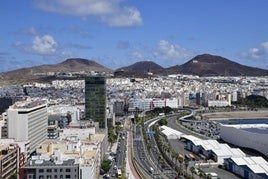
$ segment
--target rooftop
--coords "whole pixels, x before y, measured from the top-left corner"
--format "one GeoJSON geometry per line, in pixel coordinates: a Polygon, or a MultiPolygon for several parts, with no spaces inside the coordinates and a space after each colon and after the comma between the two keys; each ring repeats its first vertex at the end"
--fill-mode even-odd
{"type": "Polygon", "coordinates": [[[14,108],[12,109],[28,109],[38,106],[46,104],[46,101],[44,100],[40,100],[40,99],[38,100],[34,100],[20,101],[16,102],[12,107],[14,108]]]}

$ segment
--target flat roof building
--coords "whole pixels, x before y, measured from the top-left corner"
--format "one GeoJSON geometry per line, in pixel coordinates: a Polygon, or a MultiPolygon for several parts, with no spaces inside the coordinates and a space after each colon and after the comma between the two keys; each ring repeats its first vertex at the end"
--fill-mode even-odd
{"type": "Polygon", "coordinates": [[[224,162],[225,167],[227,170],[240,176],[243,178],[248,179],[267,179],[268,177],[268,162],[266,161],[261,157],[245,157],[237,158],[233,157],[231,158],[225,159],[224,162]]]}
{"type": "Polygon", "coordinates": [[[47,139],[47,131],[48,123],[47,108],[46,101],[36,100],[27,100],[29,101],[18,102],[8,108],[10,109],[7,110],[8,138],[13,138],[17,141],[25,141],[30,140],[30,153],[34,152],[37,147],[43,142],[47,139]]]}
{"type": "Polygon", "coordinates": [[[107,128],[106,119],[106,81],[105,77],[101,76],[88,76],[86,77],[85,78],[85,120],[90,120],[91,118],[94,122],[98,122],[100,128],[107,128]]]}
{"type": "Polygon", "coordinates": [[[17,173],[19,169],[20,155],[19,156],[20,151],[19,146],[15,144],[2,144],[4,145],[0,145],[0,178],[6,179],[4,178],[10,178],[13,174],[17,174],[17,173]]]}

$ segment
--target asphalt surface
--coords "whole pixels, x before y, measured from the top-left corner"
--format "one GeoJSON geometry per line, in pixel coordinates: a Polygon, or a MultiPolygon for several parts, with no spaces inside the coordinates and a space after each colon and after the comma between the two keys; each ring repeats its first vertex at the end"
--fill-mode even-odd
{"type": "MultiPolygon", "coordinates": [[[[214,166],[210,165],[212,166],[200,166],[196,167],[196,168],[200,167],[205,173],[208,172],[212,172],[217,173],[219,178],[224,179],[231,179],[229,178],[236,179],[241,178],[239,177],[230,172],[220,168],[218,166],[214,166]]],[[[195,136],[196,137],[206,140],[207,139],[212,139],[210,138],[202,135],[196,132],[194,132],[178,124],[176,117],[172,117],[168,119],[168,124],[167,126],[186,134],[195,136]]],[[[179,152],[183,154],[191,153],[191,152],[185,149],[185,143],[179,140],[175,140],[173,139],[168,141],[174,150],[179,152]]],[[[195,174],[195,178],[199,178],[199,176],[195,174]]]]}

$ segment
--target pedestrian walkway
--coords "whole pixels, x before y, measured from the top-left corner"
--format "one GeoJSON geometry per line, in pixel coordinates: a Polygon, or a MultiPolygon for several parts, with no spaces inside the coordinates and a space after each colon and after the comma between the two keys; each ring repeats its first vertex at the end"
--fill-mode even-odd
{"type": "Polygon", "coordinates": [[[127,134],[127,142],[126,146],[127,144],[126,157],[127,155],[126,162],[126,178],[129,179],[138,179],[140,178],[134,167],[131,159],[132,151],[132,132],[129,127],[131,125],[128,125],[127,130],[128,131],[127,134]]]}

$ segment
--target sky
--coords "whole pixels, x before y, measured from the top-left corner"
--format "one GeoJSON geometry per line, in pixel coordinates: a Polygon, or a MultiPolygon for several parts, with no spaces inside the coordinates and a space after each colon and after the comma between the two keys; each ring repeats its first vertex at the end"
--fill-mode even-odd
{"type": "Polygon", "coordinates": [[[59,63],[69,58],[82,58],[93,60],[106,67],[114,70],[120,67],[131,65],[140,61],[152,61],[164,67],[168,67],[185,63],[197,55],[204,54],[218,55],[244,65],[268,69],[268,0],[262,0],[145,0],[76,0],[2,0],[0,7],[0,72],[10,71],[20,68],[59,63]]]}

